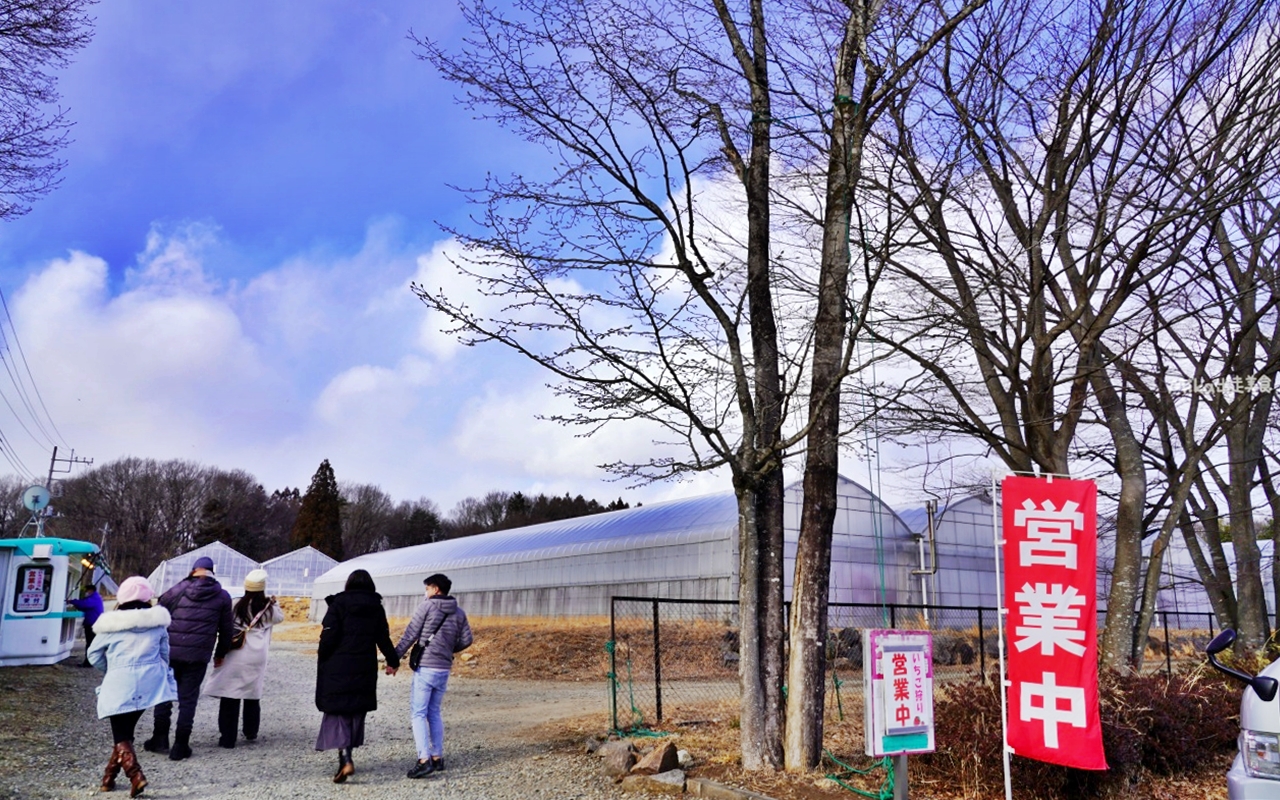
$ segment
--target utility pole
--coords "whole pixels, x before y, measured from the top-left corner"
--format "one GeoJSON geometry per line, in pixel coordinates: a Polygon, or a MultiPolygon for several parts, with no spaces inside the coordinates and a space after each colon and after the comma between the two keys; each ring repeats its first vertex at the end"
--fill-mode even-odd
{"type": "Polygon", "coordinates": [[[57,458],[58,448],[55,444],[52,454],[48,477],[46,482],[46,486],[52,494],[53,478],[55,472],[64,473],[70,473],[72,468],[76,464],[92,465],[93,459],[76,458],[74,448],[71,452],[71,456],[66,458],[57,458]],[[66,463],[65,469],[55,469],[59,463],[66,463]]]}

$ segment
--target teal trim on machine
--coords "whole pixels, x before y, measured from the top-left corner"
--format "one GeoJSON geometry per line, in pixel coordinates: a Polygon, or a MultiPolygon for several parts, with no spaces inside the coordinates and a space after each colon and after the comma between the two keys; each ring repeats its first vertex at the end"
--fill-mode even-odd
{"type": "Polygon", "coordinates": [[[83,616],[83,612],[76,610],[56,612],[50,612],[32,615],[23,615],[7,613],[2,617],[6,620],[37,620],[48,619],[71,618],[79,618],[83,616]]]}
{"type": "Polygon", "coordinates": [[[51,555],[68,556],[99,552],[99,546],[89,542],[53,537],[32,537],[26,538],[0,539],[0,548],[10,548],[27,557],[32,557],[36,545],[52,545],[51,555]]]}

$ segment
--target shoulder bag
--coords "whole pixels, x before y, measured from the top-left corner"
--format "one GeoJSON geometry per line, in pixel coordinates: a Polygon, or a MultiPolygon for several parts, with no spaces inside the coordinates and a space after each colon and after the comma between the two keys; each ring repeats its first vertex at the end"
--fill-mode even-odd
{"type": "Polygon", "coordinates": [[[424,639],[420,636],[418,641],[413,644],[409,653],[409,665],[411,670],[416,672],[420,666],[422,657],[426,648],[449,616],[453,612],[447,612],[436,625],[433,631],[424,639]]]}
{"type": "Polygon", "coordinates": [[[228,651],[233,650],[240,649],[245,643],[247,631],[255,626],[265,612],[271,608],[272,603],[269,603],[254,616],[247,626],[237,629],[231,639],[228,651]]]}

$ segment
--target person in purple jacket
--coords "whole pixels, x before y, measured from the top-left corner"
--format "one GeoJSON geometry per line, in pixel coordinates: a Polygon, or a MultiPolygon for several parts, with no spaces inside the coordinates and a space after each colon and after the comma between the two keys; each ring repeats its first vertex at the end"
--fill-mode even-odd
{"type": "MultiPolygon", "coordinates": [[[[444,770],[443,751],[444,732],[441,708],[454,655],[472,644],[473,636],[465,612],[449,594],[452,585],[450,579],[442,574],[434,574],[424,580],[425,598],[416,610],[396,648],[397,655],[404,656],[415,643],[422,643],[424,649],[419,666],[413,675],[411,689],[411,722],[418,758],[407,774],[407,778],[418,779],[444,770]]],[[[387,673],[394,675],[394,670],[388,668],[387,673]]]]}
{"type": "Polygon", "coordinates": [[[159,604],[168,610],[172,620],[169,627],[170,662],[178,687],[178,715],[172,748],[169,742],[173,703],[167,702],[155,706],[153,736],[142,744],[148,752],[168,752],[170,760],[181,760],[191,756],[190,740],[198,698],[211,655],[216,667],[229,650],[234,631],[231,598],[214,576],[214,563],[208,556],[196,560],[191,574],[159,596],[159,604]]]}
{"type": "Polygon", "coordinates": [[[85,639],[85,656],[81,666],[86,667],[91,666],[88,656],[88,651],[93,642],[95,634],[94,626],[98,619],[104,611],[104,605],[96,586],[92,584],[88,584],[81,588],[81,598],[68,600],[68,605],[82,612],[84,616],[83,628],[85,639]]]}

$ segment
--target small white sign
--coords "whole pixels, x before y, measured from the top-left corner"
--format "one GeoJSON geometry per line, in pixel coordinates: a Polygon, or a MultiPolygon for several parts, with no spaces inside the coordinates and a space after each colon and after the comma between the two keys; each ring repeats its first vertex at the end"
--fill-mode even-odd
{"type": "Polygon", "coordinates": [[[934,751],[932,649],[931,632],[868,629],[863,631],[864,727],[866,734],[866,754],[873,757],[934,751]]]}

